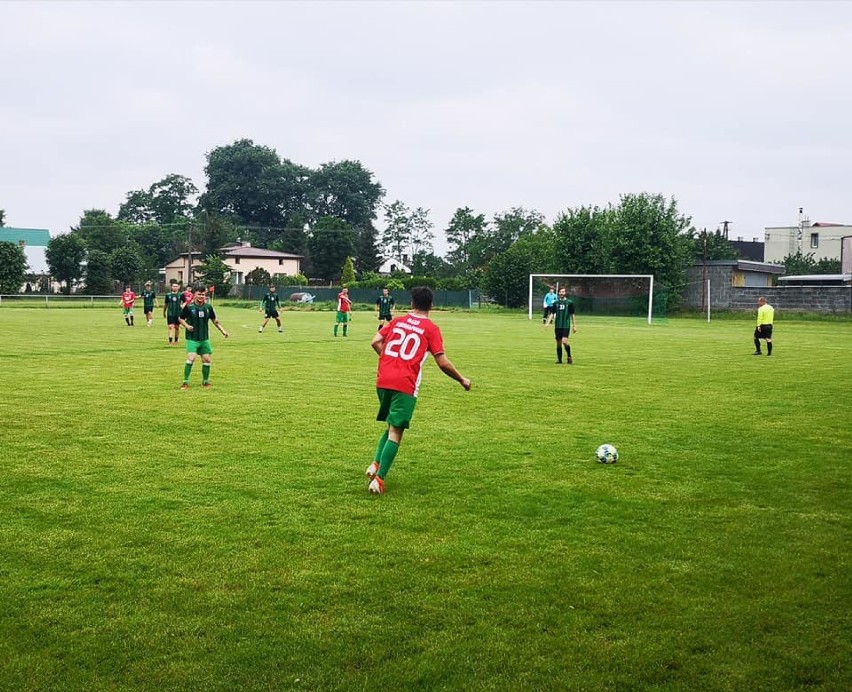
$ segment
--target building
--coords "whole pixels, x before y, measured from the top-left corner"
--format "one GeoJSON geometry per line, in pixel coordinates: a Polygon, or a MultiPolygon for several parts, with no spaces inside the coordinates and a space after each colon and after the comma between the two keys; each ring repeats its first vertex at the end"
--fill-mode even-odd
{"type": "MultiPolygon", "coordinates": [[[[817,222],[802,227],[801,250],[803,256],[812,253],[816,261],[823,259],[840,259],[842,239],[845,236],[852,236],[852,226],[845,224],[817,222]]],[[[765,231],[764,254],[764,262],[783,263],[784,258],[789,255],[795,255],[799,250],[799,229],[796,225],[785,227],[767,227],[765,231]]]]}
{"type": "Polygon", "coordinates": [[[741,236],[734,240],[729,240],[730,245],[733,246],[737,253],[738,259],[760,262],[764,262],[764,242],[756,238],[749,240],[744,240],[741,236]]]}
{"type": "MultiPolygon", "coordinates": [[[[255,247],[246,241],[241,243],[228,245],[220,249],[220,257],[230,270],[232,284],[236,286],[245,283],[245,275],[256,269],[265,269],[273,278],[277,275],[286,275],[290,276],[301,273],[301,260],[303,256],[255,247]]],[[[175,281],[183,284],[194,280],[204,259],[204,254],[199,252],[182,254],[167,263],[161,273],[166,284],[175,281]]]]}
{"type": "Polygon", "coordinates": [[[710,306],[718,308],[730,308],[735,300],[736,288],[768,288],[773,286],[775,278],[784,273],[784,266],[775,264],[742,260],[715,260],[695,264],[687,269],[687,284],[684,296],[684,304],[689,307],[706,308],[708,299],[707,284],[709,280],[709,294],[710,306]]]}
{"type": "Polygon", "coordinates": [[[10,227],[0,227],[0,242],[12,242],[23,248],[27,259],[28,271],[35,274],[47,274],[48,268],[46,257],[46,248],[50,239],[49,230],[43,229],[16,228],[10,227]]]}
{"type": "Polygon", "coordinates": [[[409,259],[407,255],[403,254],[402,260],[394,258],[385,259],[378,269],[378,274],[386,276],[396,273],[400,273],[411,274],[411,269],[408,263],[409,259]]]}

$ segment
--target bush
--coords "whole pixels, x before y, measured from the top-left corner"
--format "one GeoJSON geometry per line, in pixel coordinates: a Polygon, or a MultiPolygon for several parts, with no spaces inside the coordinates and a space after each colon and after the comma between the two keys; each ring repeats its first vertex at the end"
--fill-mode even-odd
{"type": "Polygon", "coordinates": [[[308,280],[306,276],[302,274],[289,275],[285,274],[276,274],[274,278],[277,285],[294,286],[308,286],[308,280]]]}

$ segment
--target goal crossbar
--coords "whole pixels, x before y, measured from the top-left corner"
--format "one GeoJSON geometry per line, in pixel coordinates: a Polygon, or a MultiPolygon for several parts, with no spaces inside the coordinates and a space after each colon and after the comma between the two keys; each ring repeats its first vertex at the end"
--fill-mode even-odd
{"type": "Polygon", "coordinates": [[[558,279],[563,278],[567,279],[590,278],[615,279],[649,279],[648,301],[647,318],[648,325],[652,323],[654,275],[628,274],[551,274],[539,273],[529,275],[528,314],[528,318],[531,320],[533,316],[533,292],[534,282],[536,278],[541,278],[558,279]]]}

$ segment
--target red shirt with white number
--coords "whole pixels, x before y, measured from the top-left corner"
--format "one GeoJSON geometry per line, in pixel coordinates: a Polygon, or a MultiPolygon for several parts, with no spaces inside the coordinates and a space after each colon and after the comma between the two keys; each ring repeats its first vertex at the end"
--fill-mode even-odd
{"type": "Polygon", "coordinates": [[[338,312],[351,312],[351,300],[347,294],[340,292],[338,295],[338,303],[337,308],[338,312]]]}
{"type": "Polygon", "coordinates": [[[428,354],[435,356],[444,353],[443,341],[440,330],[429,318],[408,314],[394,319],[380,330],[384,343],[379,359],[376,388],[389,389],[417,397],[422,375],[422,368],[428,354]]]}
{"type": "Polygon", "coordinates": [[[133,308],[135,301],[137,297],[133,291],[126,291],[122,293],[121,300],[124,308],[129,309],[133,308]]]}

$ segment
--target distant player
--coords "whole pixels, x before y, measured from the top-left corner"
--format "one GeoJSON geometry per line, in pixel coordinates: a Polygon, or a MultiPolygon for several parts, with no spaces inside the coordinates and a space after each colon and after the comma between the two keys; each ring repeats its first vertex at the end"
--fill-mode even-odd
{"type": "Polygon", "coordinates": [[[187,285],[184,289],[182,296],[182,307],[183,307],[193,302],[194,298],[194,292],[191,286],[187,285]]]}
{"type": "Polygon", "coordinates": [[[389,290],[386,288],[382,288],[382,295],[377,298],[375,303],[376,307],[376,314],[379,321],[378,329],[380,330],[385,324],[390,322],[393,318],[393,310],[395,306],[395,301],[393,297],[389,295],[389,290]]]}
{"type": "Polygon", "coordinates": [[[146,281],[144,285],[144,289],[142,293],[144,311],[147,322],[147,326],[151,327],[153,323],[153,311],[156,306],[156,294],[153,288],[151,281],[146,281]]]}
{"type": "Polygon", "coordinates": [[[761,356],[761,348],[760,339],[766,340],[767,353],[768,357],[772,355],[772,337],[774,317],[774,308],[767,302],[765,297],[759,297],[758,301],[757,324],[754,333],[755,356],[761,356]]]}
{"type": "Polygon", "coordinates": [[[543,324],[547,325],[551,323],[555,315],[555,308],[554,306],[557,300],[557,295],[553,286],[549,286],[549,291],[545,295],[543,301],[543,324]]]}
{"type": "Polygon", "coordinates": [[[276,285],[272,285],[262,299],[260,310],[265,312],[265,318],[259,329],[261,334],[270,319],[275,319],[278,326],[278,333],[283,332],[282,323],[279,315],[280,299],[277,293],[276,285]]]}
{"type": "Polygon", "coordinates": [[[379,360],[376,385],[380,405],[376,420],[388,422],[387,429],[380,439],[373,462],[365,471],[370,479],[368,490],[373,493],[384,494],[384,482],[398,451],[404,431],[409,427],[415,407],[422,374],[422,368],[428,353],[432,353],[438,367],[447,375],[460,383],[465,390],[471,390],[471,381],[460,374],[446,356],[440,330],[428,317],[433,301],[433,291],[427,287],[416,287],[411,290],[412,309],[407,315],[397,317],[379,331],[373,338],[371,346],[379,355],[379,360]]]}
{"type": "Polygon", "coordinates": [[[337,298],[337,312],[336,321],[334,327],[334,336],[338,336],[338,328],[341,323],[343,326],[343,336],[346,337],[351,315],[351,306],[352,302],[348,295],[348,288],[343,288],[337,298]]]}
{"type": "Polygon", "coordinates": [[[564,347],[568,365],[573,364],[569,339],[571,331],[577,332],[574,303],[566,297],[566,288],[560,288],[558,294],[558,300],[554,303],[555,313],[555,332],[557,359],[557,364],[562,364],[562,348],[564,347]]]}
{"type": "Polygon", "coordinates": [[[122,305],[124,318],[127,326],[134,326],[134,317],[133,310],[135,301],[137,298],[136,294],[133,292],[130,286],[126,286],[121,296],[120,304],[122,305]]]}
{"type": "Polygon", "coordinates": [[[184,369],[184,377],[181,389],[188,389],[192,366],[198,354],[202,359],[202,387],[210,388],[209,376],[211,365],[212,348],[209,338],[209,322],[211,321],[226,339],[230,335],[221,325],[216,316],[213,306],[208,303],[206,288],[201,284],[194,292],[194,300],[182,309],[180,320],[186,331],[186,341],[187,359],[184,369]]]}
{"type": "Polygon", "coordinates": [[[172,280],[170,288],[170,293],[166,294],[164,298],[163,316],[166,320],[168,329],[168,339],[170,345],[178,343],[180,330],[180,319],[183,303],[183,299],[178,282],[172,280]]]}

